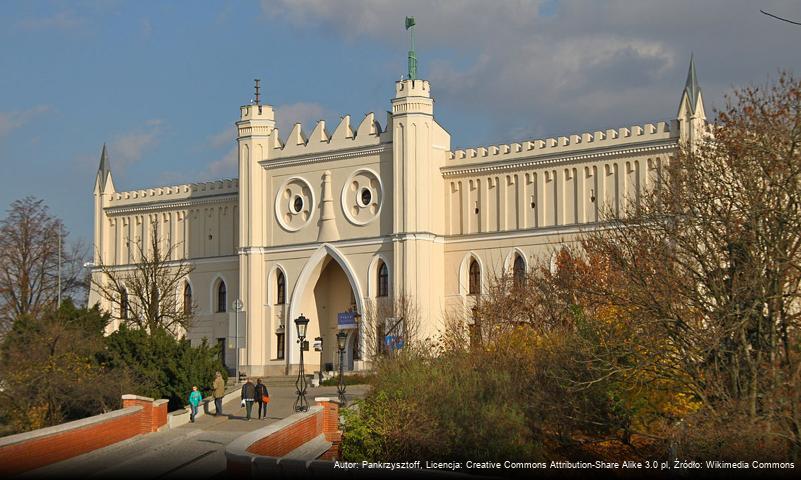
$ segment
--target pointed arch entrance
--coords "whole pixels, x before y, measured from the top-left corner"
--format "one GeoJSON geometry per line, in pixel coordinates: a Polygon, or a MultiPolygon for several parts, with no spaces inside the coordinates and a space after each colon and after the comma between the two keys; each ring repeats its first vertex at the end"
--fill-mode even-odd
{"type": "MultiPolygon", "coordinates": [[[[292,293],[287,324],[288,336],[287,363],[292,371],[299,362],[300,347],[297,341],[297,332],[293,320],[303,313],[310,320],[306,338],[310,343],[310,350],[304,353],[304,363],[309,371],[317,370],[320,364],[332,363],[338,366],[338,354],[336,345],[337,321],[337,313],[353,308],[360,313],[364,311],[362,288],[352,267],[344,254],[332,245],[324,244],[315,251],[303,267],[292,293]],[[317,336],[323,337],[323,352],[316,352],[311,346],[317,336]]],[[[354,345],[354,340],[361,342],[362,335],[350,330],[343,364],[346,370],[353,369],[354,352],[362,349],[362,345],[354,345]]]]}

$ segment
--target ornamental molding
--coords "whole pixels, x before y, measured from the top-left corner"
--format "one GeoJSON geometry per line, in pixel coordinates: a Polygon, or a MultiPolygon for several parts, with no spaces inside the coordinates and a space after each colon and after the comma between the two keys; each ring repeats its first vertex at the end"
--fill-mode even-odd
{"type": "Polygon", "coordinates": [[[558,165],[575,163],[585,161],[590,159],[612,157],[655,152],[664,152],[676,149],[678,146],[675,140],[670,140],[651,145],[629,148],[590,152],[565,156],[556,154],[543,158],[531,158],[522,160],[497,162],[489,164],[480,164],[473,166],[462,166],[442,167],[440,170],[444,178],[492,172],[513,170],[550,165],[558,165]]]}
{"type": "Polygon", "coordinates": [[[104,209],[108,215],[120,215],[134,213],[154,212],[156,211],[186,208],[205,205],[219,204],[238,200],[238,193],[229,194],[223,194],[203,197],[195,199],[189,199],[170,201],[161,201],[149,202],[141,204],[127,205],[115,207],[108,207],[104,209]]]}
{"type": "Polygon", "coordinates": [[[356,149],[321,155],[312,156],[302,155],[282,159],[272,160],[263,160],[259,162],[267,170],[291,166],[304,165],[313,163],[317,163],[376,154],[391,150],[392,146],[390,142],[376,147],[356,149]]]}

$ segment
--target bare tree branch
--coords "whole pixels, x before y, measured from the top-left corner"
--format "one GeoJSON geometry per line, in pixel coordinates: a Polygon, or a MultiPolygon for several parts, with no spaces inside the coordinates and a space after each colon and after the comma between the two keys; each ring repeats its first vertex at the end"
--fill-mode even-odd
{"type": "Polygon", "coordinates": [[[112,306],[110,314],[115,319],[129,326],[150,332],[159,327],[178,335],[189,328],[193,315],[194,305],[187,307],[184,303],[184,289],[188,275],[194,270],[193,266],[184,260],[170,260],[179,245],[170,245],[164,248],[155,229],[148,243],[135,242],[135,258],[139,260],[134,265],[122,268],[104,263],[101,256],[100,274],[92,278],[92,283],[101,297],[112,306]]]}
{"type": "Polygon", "coordinates": [[[794,21],[775,15],[760,9],[761,10],[759,11],[765,15],[772,17],[785,22],[797,25],[801,25],[801,23],[799,22],[794,21]]]}

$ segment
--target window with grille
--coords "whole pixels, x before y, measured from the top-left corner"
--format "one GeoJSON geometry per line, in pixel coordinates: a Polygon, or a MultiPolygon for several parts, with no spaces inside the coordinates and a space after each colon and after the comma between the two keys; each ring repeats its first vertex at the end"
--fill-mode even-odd
{"type": "Polygon", "coordinates": [[[226,286],[224,281],[220,281],[218,288],[217,308],[217,312],[226,312],[227,297],[226,286]]]}
{"type": "Polygon", "coordinates": [[[279,271],[277,275],[277,296],[276,305],[282,305],[286,303],[286,295],[285,278],[283,272],[279,271]]]}
{"type": "Polygon", "coordinates": [[[525,281],[525,263],[523,259],[520,255],[515,255],[515,258],[513,266],[513,277],[515,286],[519,287],[523,285],[525,281]]]}
{"type": "Polygon", "coordinates": [[[121,293],[120,306],[120,316],[123,320],[127,320],[129,315],[129,300],[127,290],[123,289],[121,293]]]}
{"type": "Polygon", "coordinates": [[[384,297],[388,296],[388,269],[385,263],[382,261],[380,264],[378,271],[378,288],[377,297],[384,297]]]}
{"type": "Polygon", "coordinates": [[[470,264],[469,269],[469,295],[476,295],[480,294],[481,287],[480,268],[477,261],[473,259],[470,264]]]}
{"type": "Polygon", "coordinates": [[[184,314],[187,315],[191,314],[192,310],[192,302],[193,304],[192,296],[192,292],[190,284],[186,283],[184,288],[183,305],[184,314]]]}
{"type": "Polygon", "coordinates": [[[284,354],[285,334],[283,333],[278,333],[277,335],[276,333],[277,349],[276,348],[277,353],[276,358],[279,359],[284,359],[284,354]]]}

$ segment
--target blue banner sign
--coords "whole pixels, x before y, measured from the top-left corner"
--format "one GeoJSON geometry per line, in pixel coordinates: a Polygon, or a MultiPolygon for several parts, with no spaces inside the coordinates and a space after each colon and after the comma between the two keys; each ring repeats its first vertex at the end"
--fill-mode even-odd
{"type": "Polygon", "coordinates": [[[403,338],[399,336],[387,335],[385,338],[385,345],[389,351],[394,351],[399,350],[403,348],[404,344],[403,338]]]}
{"type": "Polygon", "coordinates": [[[339,329],[353,329],[357,328],[355,316],[355,312],[341,312],[337,314],[337,321],[339,329]]]}

